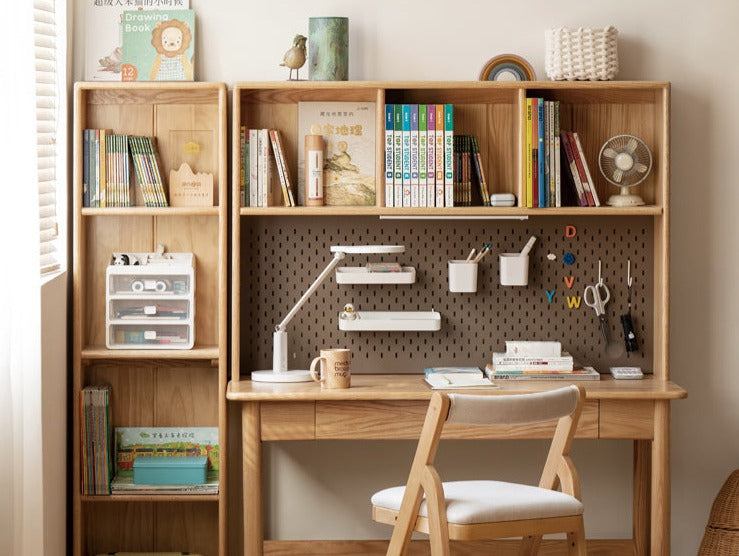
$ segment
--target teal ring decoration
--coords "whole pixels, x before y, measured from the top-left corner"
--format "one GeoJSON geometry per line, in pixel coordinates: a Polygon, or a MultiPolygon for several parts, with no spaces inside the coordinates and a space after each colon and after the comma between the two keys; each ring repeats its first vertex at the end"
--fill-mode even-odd
{"type": "Polygon", "coordinates": [[[512,54],[504,54],[494,57],[487,62],[480,73],[479,80],[484,81],[502,81],[501,76],[506,75],[514,75],[514,81],[532,81],[536,80],[535,72],[530,64],[522,57],[512,54]]]}

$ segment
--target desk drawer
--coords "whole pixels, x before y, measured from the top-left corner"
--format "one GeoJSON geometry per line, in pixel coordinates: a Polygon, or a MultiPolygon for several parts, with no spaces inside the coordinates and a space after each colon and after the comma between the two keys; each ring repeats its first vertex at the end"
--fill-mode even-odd
{"type": "Polygon", "coordinates": [[[294,440],[315,440],[315,402],[262,402],[260,410],[261,439],[265,441],[294,440]]]}
{"type": "Polygon", "coordinates": [[[619,439],[652,439],[654,427],[654,401],[650,400],[641,401],[627,400],[602,400],[600,410],[600,438],[619,439]]]}
{"type": "MultiPolygon", "coordinates": [[[[321,401],[316,403],[315,421],[316,425],[316,439],[417,439],[420,435],[422,425],[428,406],[427,401],[351,401],[331,402],[321,401]]],[[[443,437],[460,439],[513,438],[551,438],[556,421],[522,427],[501,426],[497,427],[473,427],[458,425],[450,425],[444,428],[443,437]]],[[[577,432],[578,438],[598,438],[598,401],[585,402],[577,432]]]]}

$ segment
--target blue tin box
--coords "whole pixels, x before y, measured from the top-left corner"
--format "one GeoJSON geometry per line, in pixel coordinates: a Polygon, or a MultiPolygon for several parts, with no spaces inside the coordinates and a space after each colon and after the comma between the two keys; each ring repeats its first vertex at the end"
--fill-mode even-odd
{"type": "Polygon", "coordinates": [[[207,456],[188,456],[182,457],[164,456],[160,457],[140,456],[134,459],[133,468],[133,484],[174,485],[181,485],[202,484],[206,483],[207,456]]]}

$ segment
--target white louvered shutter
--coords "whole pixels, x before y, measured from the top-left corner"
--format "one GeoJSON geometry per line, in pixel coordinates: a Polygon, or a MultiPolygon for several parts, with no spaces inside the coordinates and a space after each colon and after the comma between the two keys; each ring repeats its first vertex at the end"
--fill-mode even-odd
{"type": "Polygon", "coordinates": [[[57,172],[59,116],[59,91],[57,58],[58,49],[55,7],[55,0],[34,0],[34,32],[36,75],[36,106],[37,152],[40,223],[40,266],[42,275],[60,269],[58,245],[57,190],[59,186],[57,172]]]}

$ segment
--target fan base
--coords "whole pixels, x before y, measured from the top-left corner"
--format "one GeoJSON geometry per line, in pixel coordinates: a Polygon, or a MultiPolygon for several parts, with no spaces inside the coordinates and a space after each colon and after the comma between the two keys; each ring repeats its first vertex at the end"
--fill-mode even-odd
{"type": "Polygon", "coordinates": [[[629,194],[619,194],[615,195],[611,195],[607,202],[608,206],[622,207],[641,206],[646,204],[641,197],[637,195],[629,194]]]}

